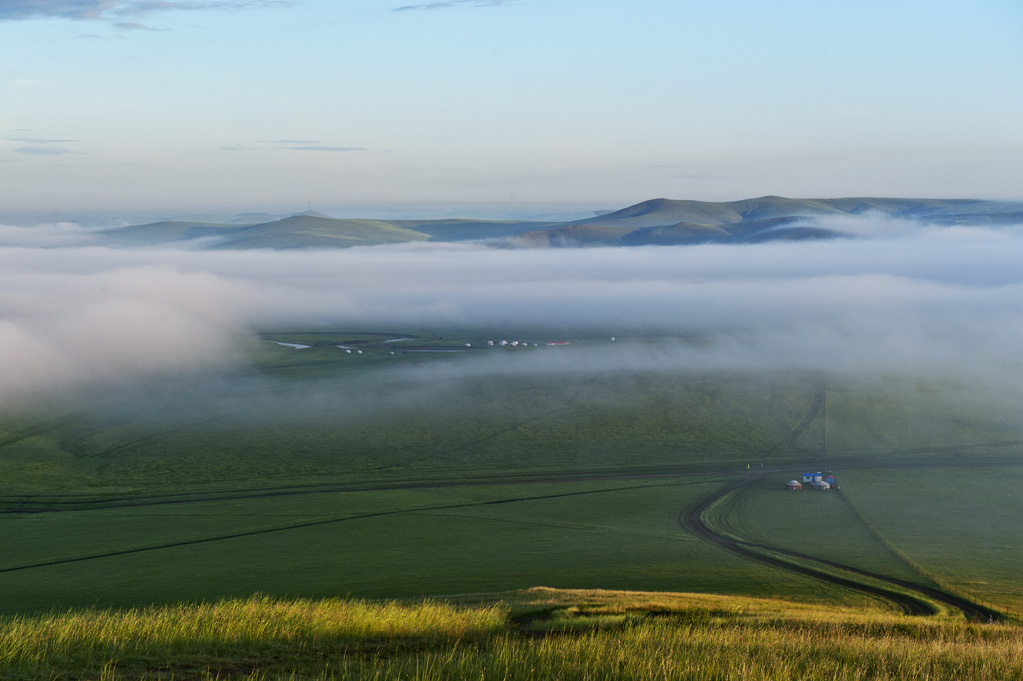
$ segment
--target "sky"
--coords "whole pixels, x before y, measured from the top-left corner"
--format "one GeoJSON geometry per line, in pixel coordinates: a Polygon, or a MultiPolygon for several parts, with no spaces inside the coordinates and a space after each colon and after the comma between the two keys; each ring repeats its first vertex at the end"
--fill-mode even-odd
{"type": "Polygon", "coordinates": [[[1023,199],[1023,5],[1015,0],[872,0],[834,3],[799,0],[0,0],[0,218],[24,212],[61,220],[87,214],[150,211],[172,214],[302,211],[309,207],[336,215],[374,206],[518,206],[524,216],[557,204],[588,210],[617,208],[655,197],[725,201],[772,194],[797,197],[888,196],[1023,199]]]}

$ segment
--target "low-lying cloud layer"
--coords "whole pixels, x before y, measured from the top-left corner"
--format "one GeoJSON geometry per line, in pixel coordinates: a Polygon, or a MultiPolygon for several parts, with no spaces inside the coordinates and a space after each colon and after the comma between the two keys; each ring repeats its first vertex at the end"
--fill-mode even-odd
{"type": "Polygon", "coordinates": [[[89,233],[67,224],[28,229],[0,227],[0,254],[6,266],[0,276],[0,406],[99,384],[136,381],[147,376],[210,370],[239,360],[239,340],[259,330],[331,327],[403,330],[407,327],[470,327],[493,331],[543,327],[567,333],[574,329],[625,339],[637,333],[669,334],[699,339],[666,355],[635,355],[626,343],[597,357],[580,358],[591,369],[641,363],[681,368],[820,370],[873,374],[901,372],[1012,382],[1023,376],[1018,349],[1023,343],[1023,230],[939,228],[867,220],[852,225],[863,239],[748,245],[546,250],[509,250],[469,244],[422,244],[324,251],[259,251],[207,252],[164,249],[115,250],[87,245],[89,233]]]}

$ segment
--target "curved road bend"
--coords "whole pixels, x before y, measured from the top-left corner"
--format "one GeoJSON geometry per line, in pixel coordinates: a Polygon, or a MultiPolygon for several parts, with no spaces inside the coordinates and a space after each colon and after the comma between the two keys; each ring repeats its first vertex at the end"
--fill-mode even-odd
{"type": "Polygon", "coordinates": [[[922,598],[845,578],[801,564],[791,562],[760,552],[768,551],[846,571],[888,583],[911,591],[944,604],[963,613],[968,620],[981,622],[1000,621],[1004,616],[1000,613],[938,588],[924,586],[779,547],[740,540],[716,532],[704,522],[703,515],[712,504],[738,488],[760,478],[761,474],[754,477],[748,477],[722,488],[703,499],[690,509],[683,509],[678,516],[679,525],[695,534],[732,552],[768,565],[844,587],[886,600],[895,604],[907,614],[916,615],[934,615],[937,611],[932,604],[922,598]]]}

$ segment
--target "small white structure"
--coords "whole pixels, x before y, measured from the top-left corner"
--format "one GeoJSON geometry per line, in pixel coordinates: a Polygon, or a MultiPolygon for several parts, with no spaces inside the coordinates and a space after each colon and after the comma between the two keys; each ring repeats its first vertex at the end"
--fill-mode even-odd
{"type": "Polygon", "coordinates": [[[492,340],[488,340],[487,343],[488,346],[492,346],[494,345],[494,341],[492,340]]]}
{"type": "Polygon", "coordinates": [[[822,491],[826,491],[830,489],[830,485],[822,480],[820,480],[811,484],[811,488],[815,490],[822,491]]]}
{"type": "Polygon", "coordinates": [[[799,491],[803,488],[802,484],[798,481],[793,479],[786,484],[786,489],[790,491],[799,491]]]}

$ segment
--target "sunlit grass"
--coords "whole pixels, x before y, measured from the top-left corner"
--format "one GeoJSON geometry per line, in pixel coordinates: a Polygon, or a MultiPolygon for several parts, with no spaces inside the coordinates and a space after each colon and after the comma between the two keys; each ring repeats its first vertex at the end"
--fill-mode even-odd
{"type": "Polygon", "coordinates": [[[317,601],[256,598],[121,611],[93,610],[0,619],[0,677],[7,679],[549,679],[1023,679],[1023,628],[1003,624],[973,625],[956,618],[913,618],[864,609],[820,607],[774,600],[702,595],[535,589],[506,595],[507,602],[458,606],[446,603],[376,603],[334,599],[317,601]]]}
{"type": "Polygon", "coordinates": [[[224,670],[286,664],[313,664],[325,654],[336,652],[373,654],[402,648],[477,639],[504,631],[506,610],[501,606],[463,608],[432,602],[409,605],[343,600],[280,600],[258,597],[207,604],[159,607],[125,610],[87,610],[33,617],[11,617],[0,619],[0,677],[7,679],[51,678],[60,669],[66,678],[93,678],[93,674],[119,669],[117,678],[137,678],[163,671],[171,678],[175,670],[214,669],[224,670]]]}

